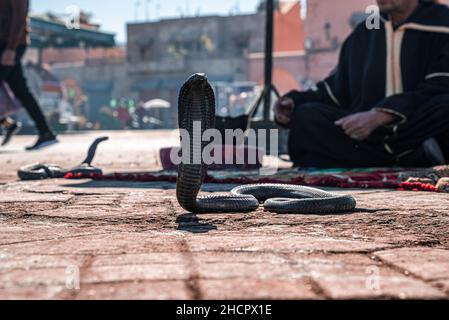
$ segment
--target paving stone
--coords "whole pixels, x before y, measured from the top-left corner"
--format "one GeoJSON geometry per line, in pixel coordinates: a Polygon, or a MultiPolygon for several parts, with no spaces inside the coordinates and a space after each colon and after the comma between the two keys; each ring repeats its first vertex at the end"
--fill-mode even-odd
{"type": "Polygon", "coordinates": [[[199,284],[202,294],[202,298],[210,300],[244,300],[249,298],[258,300],[283,299],[291,300],[300,299],[317,299],[318,297],[312,290],[311,286],[305,281],[300,279],[291,281],[283,280],[265,280],[246,278],[234,278],[236,279],[216,280],[200,280],[199,284]]]}
{"type": "Polygon", "coordinates": [[[5,271],[13,269],[20,269],[24,270],[37,269],[65,268],[69,266],[77,265],[81,265],[86,258],[82,256],[60,255],[15,255],[12,253],[2,252],[0,249],[0,271],[5,271]]]}
{"type": "Polygon", "coordinates": [[[297,279],[303,277],[300,271],[293,269],[285,259],[275,257],[265,259],[257,254],[251,255],[247,255],[244,253],[230,257],[228,254],[210,253],[196,253],[192,256],[194,267],[194,271],[199,278],[212,279],[230,279],[235,278],[258,279],[274,279],[278,280],[287,279],[297,279]]]}
{"type": "Polygon", "coordinates": [[[193,299],[184,281],[139,281],[134,282],[114,283],[103,284],[83,285],[81,290],[76,295],[76,299],[87,300],[95,299],[96,300],[127,300],[131,299],[144,300],[184,300],[193,299]]]}
{"type": "Polygon", "coordinates": [[[185,264],[164,264],[159,263],[155,264],[149,264],[143,265],[139,264],[135,265],[134,264],[97,267],[91,267],[81,274],[81,280],[83,284],[123,281],[150,280],[187,280],[190,275],[190,271],[185,264]]]}
{"type": "Polygon", "coordinates": [[[176,233],[160,233],[156,232],[136,233],[122,232],[124,233],[113,233],[93,235],[89,235],[66,239],[54,240],[49,240],[37,242],[16,244],[5,247],[1,250],[8,252],[14,252],[22,254],[61,254],[65,255],[70,254],[80,255],[97,254],[110,254],[131,253],[154,252],[175,252],[180,250],[180,242],[182,238],[176,233]]]}
{"type": "Polygon", "coordinates": [[[63,268],[56,268],[34,269],[22,269],[4,270],[0,270],[0,287],[2,290],[7,289],[20,287],[25,288],[43,286],[47,286],[51,287],[58,286],[65,287],[67,279],[68,281],[67,274],[68,270],[66,266],[63,268]]]}
{"type": "Polygon", "coordinates": [[[2,192],[0,199],[0,203],[18,203],[49,202],[66,202],[70,200],[73,196],[72,195],[58,194],[49,194],[31,193],[27,193],[19,192],[21,193],[11,192],[2,192]]]}
{"type": "Polygon", "coordinates": [[[0,288],[0,299],[3,300],[55,300],[59,298],[57,297],[67,289],[61,286],[37,285],[33,285],[26,287],[16,287],[5,289],[0,288]]]}
{"type": "Polygon", "coordinates": [[[446,292],[446,293],[449,297],[449,279],[443,279],[445,280],[440,280],[432,282],[433,285],[437,287],[446,292]]]}
{"type": "Polygon", "coordinates": [[[158,265],[162,267],[169,264],[173,265],[178,264],[185,264],[185,253],[181,252],[148,252],[146,253],[131,254],[109,255],[97,255],[90,265],[93,267],[116,266],[137,265],[158,265]]]}
{"type": "Polygon", "coordinates": [[[413,277],[407,276],[363,255],[346,254],[344,255],[320,256],[313,258],[300,255],[294,254],[290,256],[292,262],[296,262],[296,267],[312,279],[321,289],[324,296],[333,299],[358,299],[381,298],[408,299],[440,299],[448,297],[443,291],[437,289],[431,285],[413,277]]]}
{"type": "Polygon", "coordinates": [[[390,264],[414,274],[415,275],[426,280],[442,280],[444,279],[449,280],[449,250],[446,250],[434,248],[397,248],[399,249],[388,250],[375,253],[375,256],[390,264]]]}
{"type": "Polygon", "coordinates": [[[120,202],[122,198],[121,194],[117,195],[111,194],[113,195],[95,195],[81,196],[75,197],[72,201],[71,200],[70,207],[79,205],[80,206],[111,206],[115,205],[119,202],[120,202]]]}
{"type": "MultiPolygon", "coordinates": [[[[43,220],[31,220],[26,218],[24,219],[18,219],[15,223],[8,220],[1,221],[0,226],[0,252],[9,250],[9,245],[20,244],[28,244],[31,248],[35,247],[39,247],[39,242],[52,240],[57,242],[63,239],[68,238],[72,239],[80,236],[105,232],[99,228],[79,225],[68,222],[60,222],[55,225],[53,223],[43,220]]],[[[29,251],[32,254],[40,254],[33,249],[29,251]]]]}
{"type": "Polygon", "coordinates": [[[39,216],[43,216],[65,218],[69,218],[76,219],[82,222],[82,219],[91,219],[112,217],[119,216],[123,215],[123,211],[118,208],[110,207],[105,205],[101,206],[85,206],[70,206],[62,208],[57,208],[57,209],[38,212],[33,214],[39,216]]]}
{"type": "Polygon", "coordinates": [[[384,192],[370,193],[368,197],[364,196],[360,196],[357,198],[358,202],[358,207],[364,208],[381,209],[385,209],[391,211],[399,211],[403,214],[408,215],[413,214],[413,210],[420,210],[427,209],[431,210],[448,208],[449,202],[449,197],[444,193],[418,192],[414,192],[408,191],[398,192],[390,190],[391,191],[384,192]],[[394,199],[394,201],[389,201],[389,199],[394,199]]]}
{"type": "Polygon", "coordinates": [[[207,235],[189,236],[188,241],[192,251],[251,251],[255,252],[259,251],[264,252],[268,251],[279,252],[313,252],[317,251],[330,252],[352,252],[371,251],[389,247],[389,245],[384,243],[377,243],[327,237],[309,237],[302,235],[287,234],[269,235],[262,236],[257,233],[246,234],[238,233],[233,233],[222,235],[216,232],[207,235]]]}

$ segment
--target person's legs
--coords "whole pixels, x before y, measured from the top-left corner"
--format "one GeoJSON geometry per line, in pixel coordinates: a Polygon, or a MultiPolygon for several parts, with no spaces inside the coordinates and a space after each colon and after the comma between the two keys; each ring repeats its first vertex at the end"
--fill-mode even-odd
{"type": "Polygon", "coordinates": [[[22,66],[19,62],[10,70],[6,77],[6,81],[8,84],[11,90],[19,101],[21,102],[23,106],[34,122],[39,133],[39,135],[44,135],[50,133],[52,133],[43,114],[39,105],[34,97],[31,93],[27,85],[26,80],[23,73],[22,66]]]}
{"type": "MultiPolygon", "coordinates": [[[[437,140],[447,161],[449,161],[449,95],[441,95],[436,97],[423,106],[413,114],[412,118],[403,125],[399,127],[397,134],[392,136],[387,142],[396,154],[405,153],[418,150],[427,139],[434,138],[437,140]]],[[[406,161],[408,156],[401,157],[399,162],[406,161]]]]}
{"type": "MultiPolygon", "coordinates": [[[[0,63],[0,82],[2,82],[6,80],[6,77],[10,70],[10,68],[2,65],[0,63]]],[[[5,117],[0,119],[0,125],[7,127],[9,123],[9,117],[5,117]]],[[[2,55],[4,48],[4,44],[0,42],[0,56],[2,55]]]]}
{"type": "Polygon", "coordinates": [[[332,168],[341,167],[375,167],[390,166],[395,164],[395,158],[387,152],[383,145],[374,139],[370,139],[364,142],[359,142],[352,139],[339,127],[335,125],[334,122],[347,114],[333,107],[316,103],[311,103],[299,106],[294,110],[290,126],[289,147],[290,157],[295,164],[304,167],[332,168]]]}
{"type": "MultiPolygon", "coordinates": [[[[6,145],[11,139],[13,135],[17,133],[20,129],[22,125],[18,122],[16,122],[13,118],[6,116],[8,117],[1,118],[0,120],[0,124],[3,128],[3,139],[1,145],[2,146],[6,145]]],[[[0,80],[1,82],[5,81],[8,74],[11,69],[10,67],[5,67],[7,66],[0,65],[0,80]]],[[[0,55],[2,54],[4,46],[4,43],[0,43],[0,55]]]]}
{"type": "Polygon", "coordinates": [[[443,133],[436,136],[435,138],[438,142],[439,143],[445,158],[447,163],[449,162],[449,127],[448,130],[443,133]]]}
{"type": "Polygon", "coordinates": [[[20,46],[17,48],[16,65],[8,70],[6,73],[5,80],[16,97],[20,102],[34,122],[39,133],[39,137],[36,143],[32,146],[25,148],[28,150],[35,150],[57,143],[56,137],[51,130],[43,113],[42,112],[40,107],[36,100],[30,91],[23,73],[23,69],[21,63],[21,59],[25,52],[26,46],[20,46]]]}
{"type": "Polygon", "coordinates": [[[449,147],[446,141],[448,141],[449,139],[449,134],[445,136],[444,139],[445,142],[441,142],[441,136],[439,137],[437,137],[437,141],[439,142],[440,146],[446,161],[446,164],[449,164],[449,147]]]}

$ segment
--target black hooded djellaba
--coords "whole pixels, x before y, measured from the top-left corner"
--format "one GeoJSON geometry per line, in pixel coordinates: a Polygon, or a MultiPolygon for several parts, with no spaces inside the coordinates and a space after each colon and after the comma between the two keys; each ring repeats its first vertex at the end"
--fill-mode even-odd
{"type": "Polygon", "coordinates": [[[394,26],[387,16],[381,16],[380,28],[370,30],[365,23],[360,24],[343,44],[338,66],[330,76],[317,84],[317,90],[303,92],[292,91],[286,95],[294,100],[295,106],[290,125],[289,149],[291,158],[295,163],[303,167],[374,167],[398,165],[409,166],[419,166],[408,158],[419,148],[426,139],[433,137],[439,142],[447,159],[449,159],[449,8],[443,5],[422,2],[411,16],[400,25],[394,26]],[[392,125],[379,128],[367,140],[360,142],[352,139],[346,135],[342,128],[334,125],[335,121],[348,115],[373,109],[387,112],[396,116],[397,121],[392,125]]]}

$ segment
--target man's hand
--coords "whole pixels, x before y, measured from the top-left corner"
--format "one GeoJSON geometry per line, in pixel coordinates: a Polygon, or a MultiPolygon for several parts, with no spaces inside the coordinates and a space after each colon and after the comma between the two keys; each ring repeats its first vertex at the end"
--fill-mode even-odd
{"type": "Polygon", "coordinates": [[[281,124],[286,125],[291,121],[291,115],[293,111],[295,106],[294,102],[291,98],[285,97],[281,97],[276,103],[274,107],[274,112],[276,120],[281,124]]]}
{"type": "Polygon", "coordinates": [[[350,115],[339,120],[335,122],[335,125],[342,127],[346,134],[353,139],[360,141],[367,139],[371,135],[373,131],[380,127],[391,123],[395,120],[395,116],[391,114],[385,112],[375,111],[369,111],[367,112],[362,112],[350,115]]]}
{"type": "Polygon", "coordinates": [[[15,64],[16,53],[15,50],[7,49],[3,52],[1,59],[1,63],[0,64],[4,66],[14,66],[15,64]]]}

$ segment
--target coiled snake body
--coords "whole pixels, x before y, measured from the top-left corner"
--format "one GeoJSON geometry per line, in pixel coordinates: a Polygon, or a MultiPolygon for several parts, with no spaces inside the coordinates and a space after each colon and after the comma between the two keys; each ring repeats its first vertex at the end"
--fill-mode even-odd
{"type": "Polygon", "coordinates": [[[280,213],[320,214],[349,212],[354,210],[356,206],[356,200],[351,195],[339,195],[313,188],[294,185],[270,184],[246,185],[235,188],[228,194],[198,196],[205,177],[207,173],[207,166],[202,158],[202,151],[209,142],[201,141],[194,141],[194,123],[201,123],[201,133],[214,127],[215,119],[215,102],[214,93],[204,74],[195,74],[189,78],[180,90],[178,105],[179,105],[179,128],[186,130],[190,137],[186,142],[181,138],[181,145],[182,160],[178,170],[178,175],[176,193],[179,204],[186,210],[193,213],[238,212],[247,212],[257,210],[260,202],[264,202],[264,208],[269,211],[280,213]],[[195,157],[201,160],[195,162],[195,157]]]}

